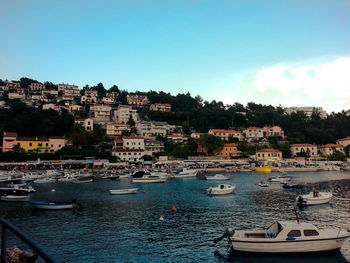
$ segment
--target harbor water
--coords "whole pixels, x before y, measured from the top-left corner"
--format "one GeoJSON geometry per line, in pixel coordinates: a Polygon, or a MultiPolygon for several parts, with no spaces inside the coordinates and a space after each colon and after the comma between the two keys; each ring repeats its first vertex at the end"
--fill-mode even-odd
{"type": "MultiPolygon", "coordinates": [[[[232,178],[224,183],[237,184],[234,194],[219,196],[207,196],[205,189],[220,183],[196,178],[170,179],[166,183],[152,184],[132,184],[130,180],[102,180],[98,182],[84,184],[60,183],[34,184],[36,192],[31,195],[31,200],[66,201],[76,198],[80,205],[76,209],[64,211],[44,211],[34,210],[29,203],[0,203],[0,215],[7,219],[27,234],[61,262],[231,262],[296,262],[301,263],[322,262],[350,262],[350,242],[346,241],[341,251],[337,253],[284,256],[229,255],[225,241],[214,244],[213,239],[222,235],[227,226],[231,226],[235,229],[265,228],[277,220],[295,220],[294,208],[296,196],[301,192],[290,189],[283,189],[280,183],[272,183],[268,188],[258,187],[258,182],[280,174],[242,173],[227,174],[232,178]],[[130,188],[138,187],[140,191],[136,194],[124,195],[110,195],[108,190],[130,188]],[[176,212],[170,211],[173,204],[176,208],[176,212]]],[[[301,222],[310,222],[321,228],[337,228],[350,229],[350,173],[342,172],[287,173],[293,178],[292,183],[306,184],[303,193],[313,190],[333,192],[334,197],[329,204],[297,208],[301,222]]]]}

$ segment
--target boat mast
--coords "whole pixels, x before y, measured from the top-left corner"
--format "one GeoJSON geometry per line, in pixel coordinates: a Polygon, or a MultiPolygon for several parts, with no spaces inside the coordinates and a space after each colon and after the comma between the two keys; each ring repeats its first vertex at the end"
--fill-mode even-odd
{"type": "Polygon", "coordinates": [[[295,207],[294,210],[297,222],[299,225],[299,218],[298,213],[295,207]]]}

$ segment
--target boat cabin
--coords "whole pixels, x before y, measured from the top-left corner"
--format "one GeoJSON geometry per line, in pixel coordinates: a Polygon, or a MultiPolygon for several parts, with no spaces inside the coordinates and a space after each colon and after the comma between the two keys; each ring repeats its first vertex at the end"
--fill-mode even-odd
{"type": "Polygon", "coordinates": [[[270,239],[287,240],[320,238],[321,233],[314,225],[307,223],[297,223],[289,221],[277,221],[270,226],[265,230],[258,230],[240,231],[236,231],[234,236],[237,237],[251,239],[270,239]]]}

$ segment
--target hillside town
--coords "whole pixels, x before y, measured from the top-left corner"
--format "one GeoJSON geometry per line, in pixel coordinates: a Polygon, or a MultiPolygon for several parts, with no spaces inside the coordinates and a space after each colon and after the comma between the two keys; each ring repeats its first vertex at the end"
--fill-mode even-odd
{"type": "MultiPolygon", "coordinates": [[[[42,83],[25,78],[26,83],[18,81],[2,81],[0,87],[0,96],[4,99],[0,101],[1,108],[6,109],[11,101],[23,102],[28,107],[32,107],[45,111],[54,111],[60,114],[67,111],[74,119],[74,124],[87,132],[93,132],[96,127],[103,130],[110,146],[109,155],[114,157],[115,161],[135,163],[142,163],[142,161],[166,161],[179,159],[173,156],[165,154],[165,148],[170,144],[190,144],[194,148],[195,156],[188,156],[193,159],[231,159],[250,158],[259,162],[272,164],[280,161],[284,158],[311,158],[325,161],[337,154],[345,159],[347,147],[350,143],[350,137],[339,138],[337,141],[319,145],[309,142],[293,144],[288,144],[284,130],[279,125],[266,125],[262,127],[237,127],[233,129],[222,129],[218,127],[214,129],[208,129],[206,133],[197,131],[192,128],[186,134],[182,125],[170,124],[166,121],[154,120],[147,120],[141,116],[141,112],[148,111],[167,113],[172,113],[172,104],[159,101],[151,103],[146,94],[138,93],[128,93],[124,104],[119,100],[121,93],[116,85],[104,93],[100,83],[94,88],[85,87],[81,90],[77,85],[69,84],[53,84],[48,82],[42,83]],[[241,150],[238,145],[243,142],[249,146],[257,146],[254,153],[248,155],[241,150]],[[281,151],[273,146],[287,144],[290,154],[284,157],[281,151]],[[213,137],[218,138],[222,141],[212,148],[210,144],[213,137]],[[274,143],[271,143],[271,138],[275,138],[274,143]]],[[[46,138],[24,136],[16,131],[3,130],[2,153],[20,150],[29,153],[55,153],[66,147],[72,147],[73,143],[68,136],[50,136],[46,138]]],[[[285,109],[286,114],[291,114],[298,111],[303,111],[308,118],[317,110],[321,119],[327,118],[327,113],[320,107],[291,107],[285,109]]]]}

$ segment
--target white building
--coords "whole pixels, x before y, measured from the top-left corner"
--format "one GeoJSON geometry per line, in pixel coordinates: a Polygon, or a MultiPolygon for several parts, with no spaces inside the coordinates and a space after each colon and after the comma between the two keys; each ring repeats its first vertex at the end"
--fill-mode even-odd
{"type": "Polygon", "coordinates": [[[298,156],[299,153],[307,153],[310,157],[317,156],[318,154],[318,150],[317,145],[311,144],[292,144],[291,147],[291,151],[293,156],[298,156]]]}
{"type": "Polygon", "coordinates": [[[164,152],[164,145],[160,141],[148,139],[145,139],[144,142],[145,147],[145,151],[144,153],[145,155],[149,155],[151,156],[156,153],[160,152],[164,152]]]}
{"type": "Polygon", "coordinates": [[[125,131],[130,131],[130,126],[128,124],[117,122],[109,122],[108,124],[107,122],[106,134],[109,136],[118,136],[122,135],[122,132],[125,131]]]}
{"type": "Polygon", "coordinates": [[[335,152],[339,152],[344,153],[344,147],[342,145],[334,144],[325,144],[327,145],[322,145],[318,147],[321,155],[326,156],[328,156],[335,153],[335,152]]]}
{"type": "Polygon", "coordinates": [[[208,132],[208,134],[210,134],[220,138],[224,140],[228,140],[230,138],[237,138],[240,142],[242,139],[242,133],[239,131],[234,130],[216,129],[210,129],[208,132]]]}
{"type": "Polygon", "coordinates": [[[188,141],[188,137],[186,135],[180,134],[170,134],[166,135],[167,140],[172,142],[175,143],[183,143],[188,141]]]}
{"type": "Polygon", "coordinates": [[[171,104],[167,103],[155,103],[150,105],[150,110],[153,111],[170,112],[171,112],[171,104]]]}
{"type": "Polygon", "coordinates": [[[24,94],[22,94],[10,92],[9,94],[8,92],[8,98],[12,100],[13,99],[18,99],[22,101],[25,101],[26,99],[26,95],[24,94]]]}
{"type": "Polygon", "coordinates": [[[83,95],[82,97],[81,95],[80,102],[83,104],[95,104],[97,101],[97,97],[93,96],[88,95],[90,96],[83,95]]]}
{"type": "Polygon", "coordinates": [[[144,138],[145,137],[137,136],[125,136],[122,138],[123,142],[123,147],[129,149],[139,149],[143,150],[145,149],[144,138]]]}
{"type": "Polygon", "coordinates": [[[76,118],[75,121],[75,123],[84,127],[86,131],[93,131],[93,123],[94,123],[93,119],[89,118],[76,118]]]}
{"type": "Polygon", "coordinates": [[[129,120],[131,115],[135,123],[138,122],[138,114],[136,109],[133,109],[133,107],[128,105],[119,105],[117,110],[114,111],[114,116],[116,121],[124,123],[127,123],[129,120]]]}
{"type": "Polygon", "coordinates": [[[121,161],[130,162],[140,162],[142,161],[141,157],[142,157],[145,155],[144,150],[140,149],[117,149],[112,151],[112,155],[120,158],[121,161]]]}
{"type": "Polygon", "coordinates": [[[169,124],[165,122],[137,122],[136,125],[137,132],[140,136],[153,137],[160,135],[161,136],[165,137],[169,130],[169,124]]]}
{"type": "Polygon", "coordinates": [[[350,136],[343,138],[337,140],[337,144],[339,145],[343,145],[341,146],[345,147],[347,146],[350,145],[350,136]]]}
{"type": "Polygon", "coordinates": [[[78,86],[77,85],[63,84],[58,84],[58,92],[63,92],[63,95],[74,96],[80,96],[80,91],[78,86]]]}
{"type": "Polygon", "coordinates": [[[248,141],[257,140],[264,137],[263,129],[262,128],[254,127],[249,127],[245,129],[243,129],[243,134],[248,141]]]}
{"type": "Polygon", "coordinates": [[[317,111],[320,115],[321,118],[324,119],[327,117],[327,113],[322,107],[304,106],[298,107],[295,106],[291,107],[286,107],[285,109],[285,113],[289,115],[293,113],[293,112],[302,111],[305,113],[308,118],[310,118],[313,112],[313,111],[317,111]]]}
{"type": "Polygon", "coordinates": [[[108,105],[101,105],[95,104],[97,105],[92,105],[90,108],[90,115],[92,119],[93,117],[94,122],[98,123],[99,124],[105,124],[110,121],[111,117],[111,113],[112,107],[108,105]]]}

